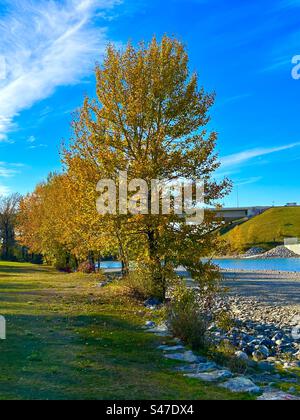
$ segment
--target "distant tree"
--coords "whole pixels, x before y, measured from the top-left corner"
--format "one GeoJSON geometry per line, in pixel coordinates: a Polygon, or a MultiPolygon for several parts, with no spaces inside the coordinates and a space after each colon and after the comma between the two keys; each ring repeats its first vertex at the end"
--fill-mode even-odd
{"type": "Polygon", "coordinates": [[[47,181],[38,185],[33,193],[26,196],[21,200],[18,220],[19,242],[30,250],[30,252],[43,255],[46,262],[54,264],[60,268],[64,268],[68,265],[72,238],[70,234],[66,242],[66,235],[68,217],[70,216],[69,211],[70,200],[64,187],[65,176],[50,174],[47,181]]]}
{"type": "Polygon", "coordinates": [[[258,234],[256,226],[252,225],[247,230],[246,238],[244,238],[244,242],[250,247],[248,248],[258,245],[259,237],[258,239],[258,234]]]}
{"type": "Polygon", "coordinates": [[[0,197],[0,228],[1,250],[1,258],[4,260],[8,260],[13,259],[14,255],[14,248],[16,244],[15,236],[16,234],[15,230],[16,224],[16,219],[20,201],[21,198],[19,194],[13,194],[6,197],[0,197]]]}
{"type": "Polygon", "coordinates": [[[240,253],[244,248],[245,244],[242,232],[240,226],[236,226],[232,231],[230,235],[230,242],[231,250],[235,252],[236,253],[240,253]]]}
{"type": "Polygon", "coordinates": [[[102,234],[101,219],[95,217],[96,209],[91,216],[89,212],[87,190],[80,191],[67,174],[50,174],[47,181],[38,185],[33,193],[26,196],[21,200],[18,220],[19,242],[26,247],[33,253],[42,254],[46,262],[62,269],[71,267],[75,268],[80,262],[88,260],[95,263],[103,255],[111,242],[109,238],[109,232],[106,228],[106,236],[102,234]]]}

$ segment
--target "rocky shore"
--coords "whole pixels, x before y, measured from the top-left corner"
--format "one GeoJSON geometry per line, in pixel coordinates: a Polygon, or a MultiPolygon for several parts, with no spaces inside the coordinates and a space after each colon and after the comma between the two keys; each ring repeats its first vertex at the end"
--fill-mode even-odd
{"type": "Polygon", "coordinates": [[[292,306],[287,306],[267,305],[258,299],[248,298],[237,296],[227,296],[217,301],[215,311],[226,311],[232,315],[234,322],[234,326],[231,330],[226,332],[219,328],[214,323],[210,326],[208,335],[210,340],[217,345],[225,341],[235,348],[237,357],[246,360],[257,362],[264,362],[262,366],[267,370],[273,367],[280,366],[287,368],[300,368],[300,305],[292,306]]]}
{"type": "MultiPolygon", "coordinates": [[[[148,331],[167,340],[158,347],[164,357],[180,363],[175,369],[186,377],[204,382],[211,383],[235,393],[248,393],[254,395],[257,400],[300,400],[299,391],[300,345],[300,307],[283,307],[267,306],[257,300],[251,299],[243,299],[231,296],[219,299],[214,310],[222,310],[231,311],[236,325],[229,331],[222,330],[213,322],[208,329],[207,338],[217,346],[222,342],[228,342],[235,350],[235,357],[242,360],[248,367],[246,374],[238,374],[226,367],[219,365],[212,360],[197,355],[185,347],[181,341],[172,337],[166,324],[157,325],[154,321],[148,321],[145,326],[148,331]],[[281,390],[282,383],[288,391],[281,390]]],[[[155,306],[150,307],[155,311],[155,306]]]]}
{"type": "MultiPolygon", "coordinates": [[[[213,349],[227,344],[230,352],[247,366],[246,373],[242,375],[238,375],[226,367],[217,365],[213,360],[196,356],[185,348],[175,337],[173,345],[168,344],[158,349],[164,351],[164,357],[179,361],[186,364],[178,368],[185,376],[207,382],[213,382],[233,392],[246,392],[258,394],[258,400],[300,400],[300,272],[285,272],[287,271],[229,269],[222,271],[226,292],[216,298],[212,313],[217,314],[222,312],[228,315],[229,322],[226,329],[221,327],[218,321],[210,323],[207,333],[207,339],[213,349]]],[[[163,337],[169,337],[168,325],[156,326],[154,321],[145,326],[153,333],[163,337]]],[[[192,280],[187,279],[187,284],[192,287],[196,286],[192,280]]],[[[286,254],[280,254],[286,259],[286,254]]],[[[198,304],[201,308],[201,299],[198,304]]],[[[155,310],[155,304],[151,309],[155,310]]]]}

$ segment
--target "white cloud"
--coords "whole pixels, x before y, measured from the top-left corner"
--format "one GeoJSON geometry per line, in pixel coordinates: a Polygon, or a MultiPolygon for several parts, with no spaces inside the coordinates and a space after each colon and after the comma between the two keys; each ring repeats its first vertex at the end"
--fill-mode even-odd
{"type": "Polygon", "coordinates": [[[278,147],[268,148],[259,148],[248,150],[238,153],[226,156],[221,159],[222,168],[226,168],[234,166],[240,165],[252,159],[287,150],[300,146],[300,142],[294,143],[278,147]]]}
{"type": "Polygon", "coordinates": [[[17,168],[20,168],[21,166],[17,164],[8,164],[5,162],[0,162],[0,177],[5,178],[7,178],[12,177],[19,173],[19,169],[15,169],[17,168]]]}
{"type": "Polygon", "coordinates": [[[29,149],[33,150],[34,149],[42,148],[46,148],[49,147],[45,144],[38,144],[34,145],[34,144],[30,146],[29,145],[29,149]]]}
{"type": "Polygon", "coordinates": [[[1,41],[0,54],[5,58],[6,68],[6,80],[0,80],[0,142],[7,141],[7,134],[14,126],[14,118],[20,114],[23,110],[28,109],[38,101],[49,97],[60,86],[76,84],[93,70],[95,60],[99,60],[107,42],[106,28],[95,24],[95,18],[100,16],[103,18],[106,12],[121,1],[119,0],[10,0],[6,6],[7,12],[0,22],[0,37],[1,41]]]}
{"type": "Polygon", "coordinates": [[[237,186],[241,186],[248,185],[259,182],[259,181],[263,179],[263,177],[259,176],[257,177],[251,177],[247,179],[243,179],[239,180],[240,181],[236,183],[237,186]]]}

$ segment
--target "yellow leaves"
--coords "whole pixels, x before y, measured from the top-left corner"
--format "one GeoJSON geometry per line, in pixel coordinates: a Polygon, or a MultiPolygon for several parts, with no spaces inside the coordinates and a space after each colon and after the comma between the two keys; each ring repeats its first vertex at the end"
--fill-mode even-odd
{"type": "MultiPolygon", "coordinates": [[[[52,252],[57,245],[78,256],[87,256],[92,252],[119,254],[124,259],[143,259],[151,253],[158,254],[154,259],[179,256],[178,248],[185,257],[194,247],[199,249],[199,231],[198,236],[183,226],[179,233],[169,227],[175,222],[173,216],[120,215],[100,216],[96,210],[96,185],[100,179],[116,180],[120,171],[128,171],[128,180],[137,179],[151,180],[156,179],[169,181],[177,177],[197,178],[202,177],[209,181],[218,164],[214,151],[217,134],[205,132],[209,119],[208,112],[215,95],[208,94],[198,86],[197,76],[189,73],[187,52],[181,42],[165,36],[160,43],[154,37],[149,45],[142,43],[136,48],[130,43],[123,53],[109,44],[103,65],[96,67],[96,98],[86,97],[77,118],[73,122],[74,136],[68,149],[63,151],[63,162],[68,173],[50,177],[47,183],[37,187],[36,191],[22,203],[22,218],[21,227],[24,243],[33,248],[40,248],[45,253],[52,252]],[[154,231],[154,244],[148,239],[154,231]]],[[[227,186],[226,182],[218,184],[211,181],[207,186],[207,195],[210,201],[223,195],[227,186]]],[[[198,254],[194,251],[193,258],[198,258],[198,254]]],[[[206,230],[211,226],[207,223],[206,230]]]]}

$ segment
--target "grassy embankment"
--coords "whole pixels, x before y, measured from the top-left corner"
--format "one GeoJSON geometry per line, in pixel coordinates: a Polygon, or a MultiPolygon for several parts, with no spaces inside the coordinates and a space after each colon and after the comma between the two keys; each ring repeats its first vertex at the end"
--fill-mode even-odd
{"type": "Polygon", "coordinates": [[[124,296],[122,286],[114,285],[103,289],[98,288],[95,277],[76,274],[69,275],[61,274],[50,268],[34,266],[29,264],[0,263],[0,314],[7,318],[7,341],[0,341],[0,399],[98,399],[241,399],[250,397],[233,395],[216,387],[185,378],[181,374],[171,371],[177,363],[164,359],[156,347],[164,341],[147,333],[141,328],[150,315],[144,307],[124,296]]]}
{"type": "Polygon", "coordinates": [[[267,250],[279,245],[283,245],[284,238],[291,237],[296,237],[300,238],[300,207],[283,207],[281,208],[273,208],[234,228],[224,235],[223,238],[229,242],[234,247],[238,247],[245,250],[255,246],[261,247],[267,250]]]}

